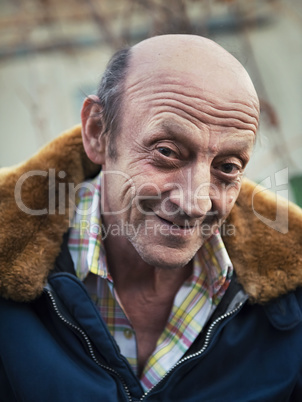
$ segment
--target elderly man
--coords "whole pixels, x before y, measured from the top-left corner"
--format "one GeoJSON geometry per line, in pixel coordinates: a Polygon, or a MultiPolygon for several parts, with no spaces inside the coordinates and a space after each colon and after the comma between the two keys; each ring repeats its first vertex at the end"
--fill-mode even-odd
{"type": "Polygon", "coordinates": [[[251,156],[256,137],[259,112],[258,98],[249,76],[237,60],[214,42],[197,36],[169,35],[151,38],[116,54],[107,67],[97,94],[86,99],[82,111],[82,141],[77,127],[55,140],[27,163],[0,172],[1,195],[0,206],[1,238],[0,273],[0,399],[4,401],[249,401],[302,401],[302,286],[301,235],[302,214],[298,207],[279,201],[266,192],[256,194],[255,185],[243,179],[244,170],[251,156]],[[274,220],[288,224],[288,230],[281,230],[274,220]],[[69,199],[76,193],[76,206],[69,199]]]}

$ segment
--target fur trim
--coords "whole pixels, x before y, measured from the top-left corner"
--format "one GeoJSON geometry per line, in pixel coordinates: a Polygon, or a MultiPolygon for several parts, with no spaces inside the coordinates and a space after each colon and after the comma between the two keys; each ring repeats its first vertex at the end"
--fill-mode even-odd
{"type": "Polygon", "coordinates": [[[72,183],[76,186],[86,178],[94,176],[101,168],[92,164],[87,157],[82,146],[81,129],[79,125],[51,142],[27,162],[16,167],[0,169],[0,296],[18,301],[31,301],[41,294],[47,277],[53,266],[55,259],[59,252],[63,234],[69,229],[69,219],[73,214],[73,208],[66,199],[66,209],[61,207],[61,213],[64,209],[64,214],[60,213],[58,201],[59,183],[72,183]],[[19,205],[36,210],[53,208],[52,214],[31,215],[21,210],[15,200],[15,188],[21,187],[21,197],[19,197],[19,205]],[[56,179],[51,181],[55,186],[55,191],[49,192],[49,181],[52,175],[56,179]],[[19,187],[15,187],[19,179],[25,179],[23,184],[19,181],[19,187]],[[24,176],[28,171],[36,173],[31,176],[24,176]],[[65,172],[66,176],[62,180],[60,172],[65,172]],[[53,198],[49,199],[49,194],[54,194],[53,198]],[[53,171],[48,170],[56,167],[53,171]]]}
{"type": "Polygon", "coordinates": [[[249,295],[251,302],[264,303],[294,290],[302,284],[302,209],[280,197],[277,202],[274,194],[267,190],[259,192],[260,187],[248,180],[244,180],[239,197],[226,222],[235,226],[235,235],[222,237],[236,272],[238,280],[242,285],[245,291],[249,295]],[[268,219],[265,224],[264,219],[268,219]]]}
{"type": "MultiPolygon", "coordinates": [[[[85,154],[82,143],[80,126],[76,126],[53,141],[27,162],[16,167],[0,169],[0,295],[14,300],[29,302],[40,295],[48,275],[59,252],[63,234],[68,230],[70,218],[73,214],[74,208],[66,198],[66,207],[59,204],[58,193],[71,182],[75,186],[98,173],[101,167],[91,163],[85,154]],[[36,215],[31,215],[19,209],[21,200],[24,206],[35,211],[52,208],[51,213],[36,215]],[[49,180],[54,179],[55,196],[49,200],[49,180]],[[19,198],[15,190],[21,187],[22,191],[19,198]],[[23,182],[16,187],[18,180],[24,178],[23,182]],[[31,177],[27,174],[37,170],[31,177]]],[[[274,221],[276,213],[276,201],[274,195],[264,190],[253,197],[255,184],[245,179],[238,199],[226,223],[235,227],[235,232],[222,236],[236,271],[238,279],[253,302],[265,303],[302,285],[302,211],[291,203],[289,209],[289,232],[284,234],[279,231],[285,229],[281,226],[287,219],[287,204],[278,202],[278,218],[274,224],[275,229],[264,223],[261,216],[274,221]]]]}

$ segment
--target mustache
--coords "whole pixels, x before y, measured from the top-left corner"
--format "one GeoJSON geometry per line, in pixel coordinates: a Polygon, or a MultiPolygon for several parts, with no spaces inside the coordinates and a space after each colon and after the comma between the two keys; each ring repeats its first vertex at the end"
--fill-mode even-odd
{"type": "Polygon", "coordinates": [[[156,209],[152,209],[153,213],[163,219],[169,222],[176,224],[176,225],[189,227],[198,226],[203,224],[212,225],[220,223],[220,217],[217,211],[209,211],[205,214],[198,218],[193,217],[186,213],[185,211],[177,209],[169,209],[169,211],[163,211],[159,208],[154,208],[156,209]]]}

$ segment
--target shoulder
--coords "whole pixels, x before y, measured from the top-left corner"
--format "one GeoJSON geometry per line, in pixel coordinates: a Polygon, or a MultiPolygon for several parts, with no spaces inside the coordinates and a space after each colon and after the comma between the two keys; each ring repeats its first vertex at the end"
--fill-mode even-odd
{"type": "Polygon", "coordinates": [[[240,194],[225,224],[233,226],[230,236],[224,234],[223,239],[237,274],[238,280],[242,285],[245,291],[254,302],[262,304],[267,303],[302,286],[302,209],[282,198],[276,198],[275,194],[248,180],[244,180],[240,194]]]}

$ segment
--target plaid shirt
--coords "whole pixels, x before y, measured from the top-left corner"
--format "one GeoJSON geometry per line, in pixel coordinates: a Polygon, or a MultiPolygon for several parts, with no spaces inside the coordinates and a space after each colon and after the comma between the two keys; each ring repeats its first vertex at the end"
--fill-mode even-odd
{"type": "MultiPolygon", "coordinates": [[[[232,265],[218,230],[204,245],[195,256],[193,262],[193,273],[183,284],[177,293],[174,302],[166,327],[157,342],[156,347],[146,364],[140,379],[142,385],[145,390],[152,388],[177,361],[181,359],[196,338],[222,298],[230,282],[233,270],[232,265]]],[[[113,281],[107,268],[105,251],[102,241],[102,227],[99,207],[100,203],[101,174],[91,181],[83,183],[80,190],[76,213],[71,228],[68,246],[74,263],[77,275],[85,283],[92,298],[95,302],[103,319],[106,323],[110,332],[119,346],[122,354],[126,357],[135,373],[137,373],[137,350],[135,332],[122,308],[115,290],[113,281]]]]}

